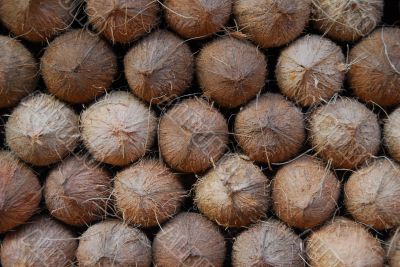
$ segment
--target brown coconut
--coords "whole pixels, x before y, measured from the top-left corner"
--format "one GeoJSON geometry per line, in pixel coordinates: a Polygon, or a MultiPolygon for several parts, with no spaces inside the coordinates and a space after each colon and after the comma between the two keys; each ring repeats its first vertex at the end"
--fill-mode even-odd
{"type": "Polygon", "coordinates": [[[366,1],[362,0],[313,0],[312,3],[314,26],[322,33],[333,39],[340,41],[351,42],[355,41],[368,34],[380,23],[383,12],[384,0],[370,0],[366,1]]]}
{"type": "Polygon", "coordinates": [[[222,267],[225,257],[226,248],[224,238],[215,225],[204,217],[199,214],[193,213],[181,213],[162,228],[157,234],[153,243],[153,258],[154,262],[157,267],[190,266],[205,266],[222,267]]]}
{"type": "Polygon", "coordinates": [[[34,165],[45,166],[59,161],[73,151],[77,144],[80,135],[78,125],[78,117],[72,109],[62,102],[47,94],[38,94],[23,101],[12,112],[7,122],[5,132],[7,145],[23,160],[34,165]]]}
{"type": "Polygon", "coordinates": [[[41,188],[38,180],[35,174],[12,154],[10,152],[0,151],[0,233],[7,231],[23,223],[31,217],[39,208],[39,204],[41,197],[41,188]]]}
{"type": "Polygon", "coordinates": [[[284,266],[297,267],[304,267],[303,242],[291,229],[281,222],[274,220],[267,220],[269,221],[259,223],[251,227],[239,235],[234,242],[232,255],[233,267],[263,266],[286,267],[284,266]]]}
{"type": "Polygon", "coordinates": [[[351,87],[357,96],[363,100],[368,102],[372,102],[385,107],[400,104],[400,39],[400,28],[391,28],[389,27],[376,30],[371,35],[360,42],[350,50],[350,60],[351,66],[349,72],[349,82],[351,87]]]}
{"type": "Polygon", "coordinates": [[[270,204],[270,192],[269,181],[260,168],[244,157],[237,154],[227,154],[219,161],[215,167],[199,180],[195,186],[195,203],[199,209],[204,215],[218,224],[225,227],[243,227],[255,222],[265,217],[270,204]]]}
{"type": "Polygon", "coordinates": [[[94,26],[95,30],[114,43],[129,43],[134,41],[148,33],[158,24],[160,7],[157,1],[149,0],[126,0],[122,1],[108,0],[86,0],[86,12],[88,15],[89,22],[94,26]]]}
{"type": "Polygon", "coordinates": [[[167,101],[180,95],[191,85],[193,74],[193,57],[189,46],[182,40],[170,32],[160,30],[153,33],[136,44],[126,55],[124,61],[126,78],[133,93],[144,100],[156,104],[167,101]]]}
{"type": "Polygon", "coordinates": [[[79,2],[75,0],[65,0],[61,1],[49,0],[7,0],[5,1],[0,1],[0,17],[3,24],[6,27],[14,34],[30,41],[35,42],[44,42],[70,27],[76,15],[76,8],[79,2]]]}
{"type": "Polygon", "coordinates": [[[165,19],[169,26],[176,32],[187,39],[196,38],[201,38],[209,36],[219,31],[228,21],[232,12],[232,0],[167,0],[164,2],[165,12],[165,19]]]}
{"type": "Polygon", "coordinates": [[[346,207],[355,220],[372,227],[378,230],[382,230],[400,226],[400,166],[397,164],[386,159],[382,159],[374,162],[367,166],[356,171],[350,177],[344,188],[345,192],[345,201],[346,207]]]}
{"type": "Polygon", "coordinates": [[[65,101],[73,103],[85,103],[104,93],[111,85],[114,77],[117,71],[117,66],[116,57],[112,50],[105,41],[86,30],[74,30],[62,35],[49,44],[41,60],[41,64],[42,74],[48,91],[65,101]]]}
{"type": "Polygon", "coordinates": [[[46,180],[44,190],[44,194],[47,208],[53,216],[67,224],[78,226],[86,225],[102,218],[106,215],[107,205],[110,200],[111,190],[111,180],[107,172],[90,159],[80,156],[73,156],[64,161],[50,172],[46,180]]]}
{"type": "Polygon", "coordinates": [[[128,266],[143,267],[151,267],[151,243],[145,234],[138,229],[131,227],[121,222],[114,220],[106,220],[90,227],[84,232],[80,238],[79,245],[76,255],[79,266],[84,267],[107,267],[111,266],[116,267],[124,267],[128,266]]]}
{"type": "Polygon", "coordinates": [[[12,38],[5,36],[0,36],[0,62],[3,62],[0,66],[0,108],[7,108],[15,105],[24,97],[30,93],[35,89],[37,81],[38,66],[32,54],[18,41],[12,38]]]}
{"type": "Polygon", "coordinates": [[[205,46],[197,57],[197,77],[205,95],[224,107],[231,108],[237,107],[245,103],[258,94],[263,88],[266,82],[267,68],[266,58],[258,48],[249,42],[243,41],[230,37],[225,37],[212,42],[205,46]]]}
{"type": "Polygon", "coordinates": [[[390,267],[399,267],[400,265],[400,227],[396,229],[396,230],[389,240],[386,246],[386,254],[388,262],[390,267]]]}
{"type": "Polygon", "coordinates": [[[379,240],[374,237],[361,225],[348,219],[339,217],[332,222],[317,231],[312,233],[307,242],[307,252],[310,266],[313,267],[363,266],[374,267],[382,267],[384,262],[384,251],[380,244],[379,240]]]}
{"type": "Polygon", "coordinates": [[[262,47],[267,48],[278,47],[288,43],[296,38],[301,34],[308,23],[311,10],[311,0],[303,0],[299,1],[287,0],[234,0],[233,12],[236,20],[240,28],[249,38],[262,47]]]}
{"type": "Polygon", "coordinates": [[[333,172],[322,162],[314,158],[308,156],[304,156],[286,165],[278,171],[272,184],[272,191],[273,205],[275,213],[280,219],[289,225],[297,228],[304,229],[312,228],[323,223],[331,217],[336,209],[341,187],[340,183],[333,172]]]}
{"type": "Polygon", "coordinates": [[[160,152],[163,158],[172,168],[182,172],[193,173],[203,172],[212,166],[224,153],[226,149],[228,141],[228,126],[226,120],[220,112],[204,100],[197,98],[193,98],[182,101],[171,109],[161,118],[159,126],[159,146],[160,152]]]}
{"type": "Polygon", "coordinates": [[[384,140],[387,148],[392,158],[393,158],[398,161],[400,161],[400,108],[399,108],[392,112],[388,118],[385,123],[384,130],[384,140]]]}
{"type": "Polygon", "coordinates": [[[282,162],[287,160],[299,153],[306,138],[304,117],[299,108],[279,94],[266,93],[257,98],[248,104],[237,114],[235,122],[235,137],[245,154],[255,161],[267,164],[282,162]]]}
{"type": "Polygon", "coordinates": [[[3,267],[29,266],[42,267],[54,266],[63,267],[68,267],[72,266],[75,258],[75,254],[78,244],[73,235],[65,226],[50,218],[51,217],[42,216],[34,219],[33,221],[22,226],[15,231],[8,233],[5,237],[2,244],[1,261],[3,267]]]}
{"type": "Polygon", "coordinates": [[[81,130],[84,143],[86,147],[96,160],[113,165],[126,165],[137,160],[145,154],[152,146],[155,138],[157,123],[155,115],[149,108],[132,95],[126,92],[113,92],[107,95],[84,111],[81,115],[81,130]]]}
{"type": "Polygon", "coordinates": [[[136,164],[122,171],[115,177],[113,194],[116,201],[116,206],[125,221],[143,227],[150,227],[159,225],[166,221],[179,211],[185,196],[185,192],[177,176],[173,173],[165,166],[158,161],[154,160],[142,160],[136,164]]]}
{"type": "Polygon", "coordinates": [[[319,156],[326,160],[331,162],[336,168],[352,169],[366,162],[379,152],[381,134],[376,114],[375,114],[365,106],[353,99],[347,98],[341,98],[320,107],[313,112],[309,120],[310,142],[319,156]]]}
{"type": "Polygon", "coordinates": [[[308,35],[301,38],[282,51],[277,64],[276,75],[278,84],[282,93],[297,103],[303,106],[310,106],[329,99],[341,90],[345,76],[346,67],[344,55],[340,47],[330,40],[317,35],[308,35]]]}

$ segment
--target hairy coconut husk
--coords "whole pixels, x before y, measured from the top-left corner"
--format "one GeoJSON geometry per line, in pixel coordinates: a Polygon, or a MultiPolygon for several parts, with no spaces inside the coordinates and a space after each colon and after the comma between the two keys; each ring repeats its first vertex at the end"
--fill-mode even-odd
{"type": "Polygon", "coordinates": [[[386,254],[388,262],[390,267],[400,267],[400,228],[397,228],[396,230],[389,240],[386,247],[386,254]]]}
{"type": "Polygon", "coordinates": [[[384,138],[385,144],[392,158],[393,158],[398,161],[400,161],[400,108],[399,108],[392,112],[388,118],[385,123],[384,130],[384,138]]]}

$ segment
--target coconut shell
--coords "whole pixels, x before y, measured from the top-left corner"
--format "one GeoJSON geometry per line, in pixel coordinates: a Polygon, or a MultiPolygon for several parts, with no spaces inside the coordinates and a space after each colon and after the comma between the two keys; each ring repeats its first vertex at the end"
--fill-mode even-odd
{"type": "Polygon", "coordinates": [[[267,63],[264,54],[255,46],[248,42],[239,40],[231,37],[225,37],[212,42],[206,45],[201,51],[197,59],[197,77],[205,95],[224,107],[231,108],[237,107],[245,103],[257,95],[263,88],[265,84],[267,72],[267,63]]]}
{"type": "Polygon", "coordinates": [[[282,162],[288,160],[300,152],[306,137],[304,117],[299,108],[279,94],[275,94],[267,93],[255,99],[248,104],[237,114],[235,122],[235,137],[245,154],[255,161],[267,164],[282,162]]]}
{"type": "Polygon", "coordinates": [[[81,116],[81,130],[84,143],[86,147],[94,157],[98,161],[114,165],[124,166],[141,158],[152,146],[155,138],[157,123],[155,115],[149,108],[132,95],[126,92],[120,92],[113,92],[103,98],[84,111],[81,116]]]}
{"type": "Polygon", "coordinates": [[[110,267],[108,266],[121,267],[131,266],[140,267],[151,267],[151,243],[145,234],[138,229],[129,226],[121,222],[114,220],[106,220],[90,227],[80,236],[79,246],[76,253],[79,266],[84,267],[110,267]]]}
{"type": "Polygon", "coordinates": [[[305,106],[310,106],[318,103],[322,101],[327,101],[341,90],[345,76],[346,67],[344,55],[340,47],[330,40],[317,35],[308,35],[301,38],[282,51],[277,64],[276,75],[278,84],[282,93],[300,105],[305,106]]]}
{"type": "Polygon", "coordinates": [[[191,84],[193,75],[193,57],[189,46],[181,39],[167,31],[160,30],[153,33],[136,44],[126,55],[124,61],[126,78],[133,93],[144,100],[149,102],[158,104],[180,96],[191,84]]]}
{"type": "Polygon", "coordinates": [[[380,23],[383,12],[384,0],[370,0],[366,1],[362,0],[354,0],[350,1],[346,0],[313,0],[312,2],[314,26],[322,33],[333,39],[346,42],[353,42],[368,34],[380,23]]]}
{"type": "Polygon", "coordinates": [[[376,114],[375,114],[364,105],[350,98],[341,98],[320,107],[313,112],[309,120],[310,142],[319,156],[332,163],[334,167],[338,168],[353,169],[369,160],[378,153],[380,146],[381,133],[376,114]]]}
{"type": "Polygon", "coordinates": [[[0,62],[3,62],[0,66],[0,108],[7,108],[15,105],[24,97],[30,93],[35,89],[37,81],[38,66],[32,54],[18,41],[12,38],[5,36],[0,36],[0,62]]]}
{"type": "Polygon", "coordinates": [[[78,244],[71,232],[65,226],[50,218],[45,216],[41,216],[36,218],[31,222],[24,225],[16,230],[7,234],[4,239],[2,244],[1,261],[3,267],[29,266],[42,267],[54,266],[65,267],[73,266],[76,251],[78,244]]]}
{"type": "Polygon", "coordinates": [[[289,225],[297,228],[304,229],[312,228],[321,224],[333,216],[333,214],[336,209],[341,187],[340,183],[333,172],[322,162],[314,158],[308,156],[304,156],[286,165],[278,171],[272,184],[272,191],[273,205],[275,213],[280,219],[289,225]]]}
{"type": "Polygon", "coordinates": [[[282,267],[286,266],[295,267],[304,267],[303,242],[291,229],[279,221],[273,220],[267,220],[269,221],[259,223],[251,227],[239,235],[234,242],[232,255],[233,267],[264,266],[271,266],[282,267]]]}
{"type": "Polygon", "coordinates": [[[346,207],[355,220],[379,230],[383,230],[395,227],[400,226],[400,166],[397,164],[386,159],[382,159],[374,162],[368,166],[360,169],[351,175],[345,186],[345,201],[346,207]]]}
{"type": "Polygon", "coordinates": [[[388,118],[385,123],[384,130],[384,140],[387,148],[392,158],[393,158],[398,161],[400,161],[400,108],[399,108],[392,112],[388,118]]]}
{"type": "Polygon", "coordinates": [[[226,250],[224,238],[215,225],[211,222],[199,214],[193,213],[181,213],[162,228],[157,234],[153,243],[153,254],[154,264],[158,267],[193,266],[205,266],[222,267],[223,265],[226,250]]]}
{"type": "Polygon", "coordinates": [[[388,242],[386,248],[386,254],[388,262],[390,267],[399,267],[400,265],[400,228],[397,228],[397,229],[391,237],[388,242]]]}
{"type": "Polygon", "coordinates": [[[49,92],[65,101],[73,103],[85,103],[104,93],[110,87],[117,72],[117,67],[116,56],[106,42],[99,37],[85,30],[74,30],[62,35],[49,44],[41,60],[42,74],[46,85],[49,92]]]}
{"type": "Polygon", "coordinates": [[[185,196],[185,192],[177,176],[171,172],[168,168],[159,162],[154,160],[143,160],[117,174],[115,178],[115,187],[113,192],[116,202],[117,208],[122,215],[124,221],[135,224],[142,227],[150,227],[159,225],[167,220],[179,211],[185,196]]]}
{"type": "Polygon", "coordinates": [[[38,94],[21,102],[12,112],[7,122],[5,132],[7,145],[23,160],[34,165],[41,166],[45,166],[59,161],[73,151],[77,144],[80,136],[78,125],[78,117],[72,109],[62,102],[47,94],[38,94]]]}
{"type": "Polygon", "coordinates": [[[114,43],[129,43],[138,39],[142,36],[148,33],[158,24],[160,7],[157,1],[147,0],[126,0],[122,1],[108,0],[86,0],[86,12],[88,15],[88,19],[95,29],[98,32],[114,43]]]}
{"type": "Polygon", "coordinates": [[[76,12],[76,8],[79,2],[75,0],[65,0],[61,1],[47,0],[7,0],[5,1],[0,1],[0,17],[4,26],[10,30],[13,34],[33,42],[44,42],[69,28],[75,18],[76,12]]]}
{"type": "Polygon", "coordinates": [[[226,149],[228,141],[228,126],[226,120],[220,112],[204,100],[197,98],[193,98],[182,101],[171,109],[161,118],[159,126],[159,148],[162,156],[166,163],[176,170],[189,173],[199,173],[206,170],[223,155],[226,149]]]}
{"type": "Polygon", "coordinates": [[[165,8],[165,19],[169,26],[176,32],[187,39],[196,38],[203,38],[211,35],[219,31],[228,21],[232,12],[232,0],[167,0],[164,2],[165,8]]]}
{"type": "Polygon", "coordinates": [[[4,151],[0,151],[0,233],[7,231],[23,223],[31,217],[39,208],[39,204],[41,197],[41,188],[37,177],[30,169],[17,159],[14,155],[9,152],[4,151]]]}
{"type": "Polygon", "coordinates": [[[234,0],[233,12],[236,20],[239,26],[242,30],[249,38],[262,47],[267,48],[278,47],[288,43],[296,38],[301,34],[308,23],[311,10],[311,0],[303,0],[299,1],[287,0],[234,0]]]}
{"type": "Polygon", "coordinates": [[[378,239],[374,238],[363,226],[351,220],[339,217],[332,222],[317,231],[312,233],[307,242],[307,252],[310,266],[313,267],[363,266],[374,267],[383,267],[384,259],[384,252],[378,239]]]}
{"type": "Polygon", "coordinates": [[[371,35],[360,42],[350,50],[350,58],[351,66],[349,72],[349,82],[351,87],[356,95],[363,100],[368,102],[372,102],[385,107],[400,104],[400,47],[399,43],[400,37],[400,28],[387,28],[377,29],[371,35]]]}
{"type": "Polygon", "coordinates": [[[195,188],[195,203],[199,209],[204,215],[218,224],[225,227],[243,227],[255,222],[265,217],[270,204],[270,194],[269,181],[260,168],[245,158],[237,154],[227,154],[218,162],[215,168],[211,170],[196,183],[195,188]]]}
{"type": "Polygon", "coordinates": [[[111,180],[107,172],[102,169],[89,159],[80,156],[68,158],[50,172],[46,180],[44,190],[44,194],[47,208],[53,216],[67,224],[78,226],[87,225],[92,222],[100,219],[106,215],[107,206],[111,193],[111,180]]]}

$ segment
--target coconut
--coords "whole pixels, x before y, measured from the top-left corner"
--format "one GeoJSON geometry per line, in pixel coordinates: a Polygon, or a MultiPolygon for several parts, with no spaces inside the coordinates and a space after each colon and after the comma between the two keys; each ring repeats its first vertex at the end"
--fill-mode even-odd
{"type": "Polygon", "coordinates": [[[224,153],[226,149],[228,141],[228,126],[226,120],[220,112],[204,100],[197,98],[193,98],[182,101],[171,109],[161,118],[159,126],[159,146],[160,152],[164,160],[173,168],[181,172],[194,173],[203,172],[212,166],[224,153]]]}
{"type": "Polygon", "coordinates": [[[7,231],[23,223],[31,217],[39,208],[39,204],[41,197],[41,188],[37,177],[30,169],[17,159],[14,155],[9,152],[4,151],[0,151],[0,233],[7,231]]]}
{"type": "Polygon", "coordinates": [[[170,171],[169,169],[159,162],[154,160],[143,160],[119,173],[115,178],[115,187],[113,192],[116,202],[116,207],[122,215],[124,221],[138,225],[142,227],[150,227],[159,225],[167,220],[178,212],[185,196],[185,192],[177,176],[170,171]]]}
{"type": "Polygon", "coordinates": [[[276,69],[276,75],[278,84],[282,93],[297,103],[303,106],[310,106],[329,99],[341,90],[345,76],[346,67],[345,62],[345,58],[340,47],[330,40],[317,35],[308,35],[301,38],[282,51],[276,69]]]}
{"type": "Polygon", "coordinates": [[[86,225],[92,222],[100,219],[106,215],[107,203],[109,201],[111,193],[111,180],[107,172],[101,168],[94,162],[81,156],[77,156],[68,158],[50,172],[46,180],[44,191],[44,195],[46,202],[46,206],[52,215],[65,223],[76,226],[86,225]]]}
{"type": "Polygon", "coordinates": [[[232,0],[200,0],[202,1],[194,0],[167,0],[164,2],[165,12],[165,19],[169,26],[176,32],[187,39],[196,38],[201,38],[209,36],[217,32],[228,22],[232,9],[232,0]]]}
{"type": "Polygon", "coordinates": [[[255,46],[248,42],[239,40],[231,37],[225,37],[212,42],[204,47],[197,58],[197,77],[205,95],[209,97],[223,107],[232,108],[237,107],[245,103],[258,94],[263,88],[265,84],[267,72],[267,64],[266,59],[262,52],[255,46]]]}
{"type": "Polygon", "coordinates": [[[189,46],[182,40],[171,33],[163,30],[160,30],[153,33],[136,44],[126,55],[124,61],[126,78],[133,93],[146,101],[158,104],[174,98],[182,94],[191,85],[193,74],[193,57],[189,46]]]}
{"type": "Polygon", "coordinates": [[[400,86],[400,29],[387,27],[374,31],[371,35],[363,40],[351,49],[350,54],[350,58],[351,66],[349,72],[349,82],[351,87],[356,95],[363,100],[368,102],[372,102],[385,107],[400,104],[400,94],[399,90],[400,86]]]}
{"type": "Polygon", "coordinates": [[[265,217],[270,203],[270,194],[269,181],[260,168],[241,155],[237,154],[227,154],[218,162],[215,168],[211,170],[196,183],[195,188],[195,203],[201,212],[210,219],[225,227],[243,227],[255,222],[265,217]]]}
{"type": "Polygon", "coordinates": [[[126,92],[113,92],[106,96],[83,112],[81,116],[81,126],[82,138],[86,147],[96,160],[110,164],[123,166],[135,161],[142,157],[153,144],[155,138],[157,123],[155,115],[149,108],[132,95],[126,92]]]}
{"type": "Polygon", "coordinates": [[[235,122],[235,137],[245,154],[255,161],[268,164],[285,161],[298,154],[302,147],[306,137],[304,118],[299,108],[279,94],[266,93],[257,98],[248,104],[237,114],[235,122]]]}
{"type": "Polygon", "coordinates": [[[118,267],[132,266],[143,267],[151,267],[151,243],[145,234],[138,229],[129,226],[121,222],[114,220],[106,220],[90,227],[84,232],[80,238],[79,246],[76,255],[79,266],[86,267],[90,267],[94,266],[105,267],[111,266],[118,267]]]}
{"type": "Polygon", "coordinates": [[[23,160],[34,165],[45,166],[59,161],[73,151],[77,144],[80,135],[78,125],[78,117],[70,107],[49,95],[43,94],[38,94],[23,101],[14,109],[7,122],[5,132],[7,145],[23,160]]]}
{"type": "Polygon", "coordinates": [[[351,220],[339,217],[332,222],[317,231],[312,233],[307,242],[307,251],[310,267],[326,267],[349,266],[357,266],[382,267],[384,262],[384,252],[378,239],[374,238],[363,226],[351,220]]]}
{"type": "Polygon", "coordinates": [[[354,219],[362,223],[370,226],[378,230],[382,230],[400,226],[400,166],[397,164],[386,159],[382,159],[374,162],[369,165],[358,170],[351,175],[345,186],[345,202],[347,210],[350,212],[354,219]]]}
{"type": "Polygon", "coordinates": [[[333,39],[348,42],[353,42],[370,33],[380,22],[383,12],[384,0],[371,0],[367,1],[361,0],[312,0],[313,17],[314,25],[318,30],[333,39]]]}
{"type": "Polygon", "coordinates": [[[47,0],[15,0],[11,1],[0,1],[0,17],[3,24],[6,27],[14,34],[33,42],[44,42],[70,27],[76,15],[76,8],[79,2],[75,0],[65,0],[61,1],[47,0]]]}
{"type": "Polygon", "coordinates": [[[259,223],[251,227],[239,235],[234,242],[232,255],[233,267],[258,266],[279,266],[304,267],[303,254],[303,241],[288,227],[279,221],[273,220],[267,220],[269,221],[259,223]]]}
{"type": "Polygon", "coordinates": [[[162,228],[157,234],[153,243],[153,257],[155,265],[159,267],[186,266],[205,266],[222,267],[223,265],[226,250],[224,238],[215,225],[211,222],[199,214],[193,213],[181,213],[162,228]]]}
{"type": "Polygon", "coordinates": [[[337,202],[340,194],[340,183],[333,172],[322,162],[309,156],[304,156],[286,165],[278,171],[272,184],[272,194],[274,211],[278,217],[289,225],[297,228],[304,229],[312,228],[323,223],[332,216],[337,206],[337,202]]]}
{"type": "Polygon", "coordinates": [[[399,267],[400,265],[400,228],[397,228],[397,229],[391,237],[386,247],[386,254],[388,261],[390,267],[399,267]]]}
{"type": "Polygon", "coordinates": [[[85,103],[104,93],[111,85],[117,70],[116,56],[106,42],[99,37],[94,35],[86,30],[74,30],[62,35],[49,44],[41,60],[42,74],[48,91],[65,101],[73,103],[85,103]]]}
{"type": "Polygon", "coordinates": [[[78,244],[71,232],[66,227],[46,216],[42,216],[34,219],[33,221],[22,226],[15,231],[8,233],[5,237],[2,244],[1,261],[3,267],[27,266],[44,267],[53,266],[68,267],[73,265],[75,254],[78,244]]]}
{"type": "Polygon", "coordinates": [[[151,31],[151,29],[157,25],[159,20],[158,14],[160,10],[159,4],[155,1],[149,0],[126,0],[122,1],[106,0],[86,0],[86,12],[88,15],[89,22],[93,25],[97,32],[98,32],[114,43],[129,43],[134,41],[151,31]]]}
{"type": "Polygon", "coordinates": [[[385,123],[384,130],[384,139],[386,146],[389,151],[390,154],[395,160],[400,161],[400,108],[399,108],[392,112],[388,118],[385,123]]]}
{"type": "Polygon", "coordinates": [[[35,60],[32,54],[18,41],[12,38],[5,36],[0,36],[0,60],[2,63],[0,66],[0,108],[7,108],[15,105],[24,97],[30,93],[35,89],[37,81],[37,76],[38,68],[35,60]]]}
{"type": "Polygon", "coordinates": [[[381,134],[376,114],[360,103],[350,98],[341,98],[320,107],[313,112],[309,120],[310,141],[318,155],[330,162],[337,168],[353,169],[367,161],[377,154],[380,148],[380,142],[381,134]]]}
{"type": "Polygon", "coordinates": [[[288,43],[296,38],[301,34],[308,23],[311,10],[310,0],[295,1],[291,0],[234,0],[233,12],[236,20],[243,32],[252,40],[262,47],[267,48],[278,47],[288,43]]]}

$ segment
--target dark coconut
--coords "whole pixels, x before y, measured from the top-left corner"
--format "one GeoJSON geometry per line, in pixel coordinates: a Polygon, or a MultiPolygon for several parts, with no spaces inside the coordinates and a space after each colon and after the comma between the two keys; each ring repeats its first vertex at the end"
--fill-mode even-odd
{"type": "Polygon", "coordinates": [[[106,171],[101,168],[94,162],[87,158],[80,156],[74,156],[67,159],[51,171],[46,180],[44,190],[44,194],[47,208],[52,215],[65,223],[76,226],[86,225],[92,222],[100,219],[106,216],[107,212],[107,205],[110,201],[111,189],[111,179],[106,171]]]}
{"type": "Polygon", "coordinates": [[[204,100],[197,98],[193,98],[182,101],[171,109],[161,118],[159,126],[159,144],[160,152],[163,158],[172,168],[182,172],[193,173],[197,173],[202,172],[213,166],[213,163],[217,161],[224,153],[226,149],[228,141],[228,126],[226,120],[220,112],[204,100]]]}
{"type": "Polygon", "coordinates": [[[392,112],[388,118],[385,123],[384,130],[384,138],[385,144],[392,158],[393,158],[398,161],[400,161],[400,108],[399,108],[392,112]]]}
{"type": "Polygon", "coordinates": [[[193,266],[205,266],[222,267],[225,257],[226,248],[224,238],[215,225],[204,217],[199,214],[193,213],[181,213],[162,228],[155,237],[153,244],[153,256],[154,264],[158,267],[193,266]]]}
{"type": "Polygon", "coordinates": [[[7,145],[23,160],[34,165],[45,166],[59,161],[73,151],[77,144],[80,136],[78,124],[78,117],[72,109],[62,102],[49,95],[43,94],[37,94],[21,102],[12,112],[7,122],[5,132],[7,145]]]}
{"type": "Polygon", "coordinates": [[[375,114],[365,106],[353,99],[347,98],[340,98],[320,107],[313,112],[309,120],[310,142],[319,156],[333,164],[335,168],[353,169],[369,160],[379,152],[381,134],[376,114],[375,114]]]}
{"type": "Polygon", "coordinates": [[[99,37],[85,30],[74,30],[62,35],[49,44],[41,60],[42,74],[48,91],[65,101],[73,103],[85,103],[104,93],[111,85],[117,70],[117,66],[116,57],[112,50],[106,42],[99,37]]]}
{"type": "Polygon", "coordinates": [[[110,267],[108,266],[119,267],[133,266],[138,267],[151,267],[151,243],[145,234],[138,229],[129,226],[121,222],[114,220],[106,220],[90,227],[80,236],[79,246],[76,253],[78,265],[82,267],[110,267]]]}
{"type": "Polygon", "coordinates": [[[304,117],[299,108],[279,94],[268,93],[258,97],[247,105],[237,114],[235,122],[235,137],[245,154],[249,156],[252,160],[270,165],[272,163],[283,162],[298,154],[302,147],[306,137],[304,117]]]}
{"type": "Polygon", "coordinates": [[[37,178],[33,172],[13,155],[9,152],[4,151],[0,151],[0,233],[7,231],[23,223],[31,217],[39,208],[39,204],[41,197],[41,187],[37,178]]]}
{"type": "Polygon", "coordinates": [[[302,0],[298,1],[288,0],[234,0],[233,12],[236,20],[240,28],[249,38],[262,47],[267,48],[278,47],[288,43],[296,38],[301,34],[308,23],[311,10],[311,0],[302,0]]]}
{"type": "Polygon", "coordinates": [[[2,244],[1,261],[3,267],[29,266],[40,267],[56,266],[59,267],[68,267],[72,266],[75,258],[75,254],[78,244],[72,233],[65,226],[50,218],[45,216],[41,216],[34,219],[33,221],[22,226],[15,231],[8,233],[5,237],[2,244]]]}
{"type": "Polygon", "coordinates": [[[340,47],[330,40],[317,35],[308,35],[301,38],[282,51],[276,69],[276,75],[278,84],[282,93],[297,103],[303,106],[310,106],[318,103],[322,101],[327,101],[341,90],[345,76],[346,67],[344,55],[340,47]]]}
{"type": "Polygon", "coordinates": [[[400,267],[400,226],[394,233],[389,240],[386,246],[386,254],[388,262],[390,267],[400,267]]]}
{"type": "Polygon", "coordinates": [[[182,40],[170,32],[160,30],[153,33],[136,44],[127,54],[124,59],[125,73],[126,78],[133,93],[144,100],[149,102],[158,104],[180,96],[191,84],[193,76],[193,57],[189,46],[182,40]]]}
{"type": "Polygon", "coordinates": [[[351,87],[357,96],[363,100],[368,102],[372,102],[384,107],[400,104],[400,28],[387,28],[377,29],[369,36],[352,48],[350,52],[350,59],[349,82],[351,87]]]}
{"type": "Polygon", "coordinates": [[[112,92],[91,106],[81,114],[81,128],[82,136],[85,146],[95,158],[99,161],[110,164],[123,166],[135,161],[144,155],[152,146],[155,138],[157,125],[155,114],[145,105],[132,95],[126,92],[112,92]]]}
{"type": "Polygon", "coordinates": [[[0,36],[0,62],[2,62],[0,66],[0,108],[7,108],[15,105],[24,97],[30,93],[35,89],[37,81],[38,66],[32,54],[18,41],[12,38],[5,36],[0,36]]]}
{"type": "Polygon", "coordinates": [[[205,95],[224,107],[231,108],[237,107],[245,103],[257,95],[264,87],[266,81],[267,69],[267,63],[264,54],[253,44],[230,37],[225,37],[212,42],[206,45],[201,51],[197,58],[197,77],[205,95]]]}

